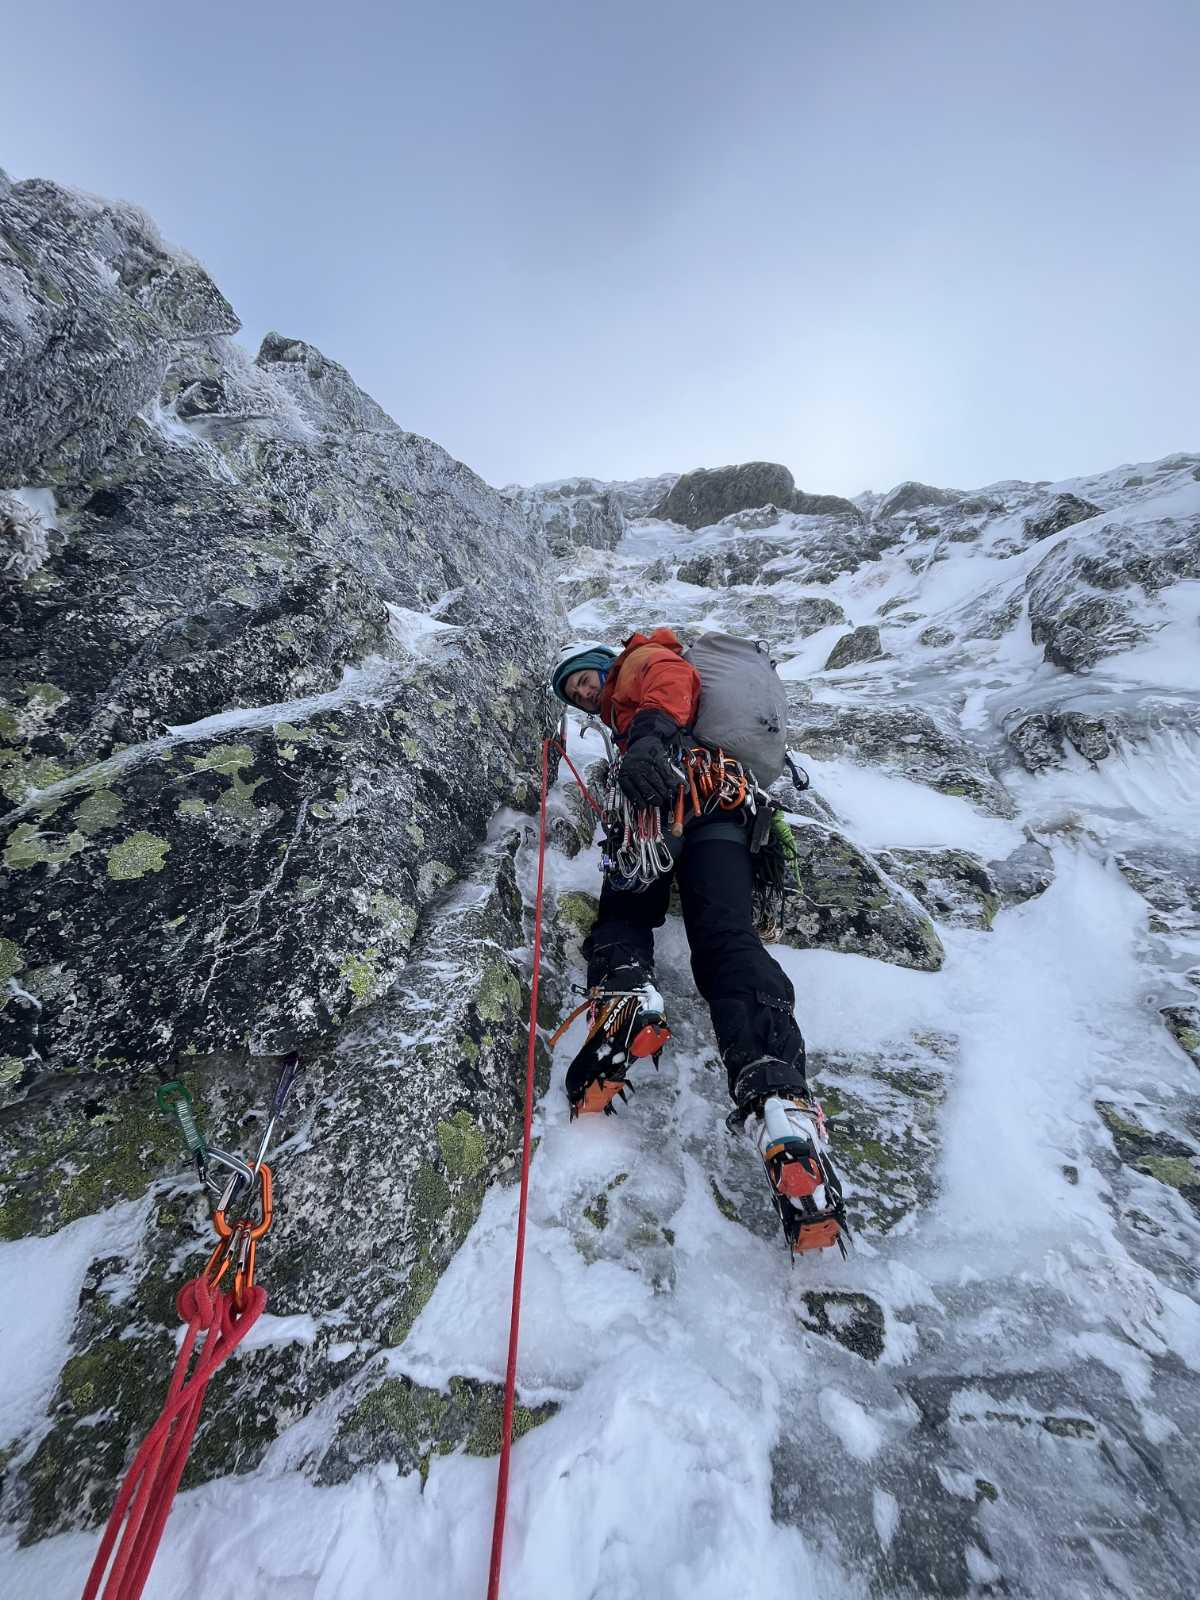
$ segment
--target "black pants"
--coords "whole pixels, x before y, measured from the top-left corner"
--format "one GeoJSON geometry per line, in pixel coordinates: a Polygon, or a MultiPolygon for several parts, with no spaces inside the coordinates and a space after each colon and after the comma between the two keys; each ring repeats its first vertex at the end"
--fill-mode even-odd
{"type": "Polygon", "coordinates": [[[741,1068],[758,1057],[773,1057],[793,1068],[802,1082],[805,1068],[805,1042],[793,1014],[795,996],[791,981],[763,945],[755,929],[752,902],[752,862],[745,830],[737,823],[721,815],[698,818],[687,827],[676,869],[637,894],[616,889],[606,880],[601,893],[599,916],[587,945],[589,986],[603,984],[620,966],[653,968],[653,929],[663,925],[669,908],[672,875],[677,881],[695,984],[709,1006],[718,1047],[729,1076],[730,1091],[741,1068]]]}

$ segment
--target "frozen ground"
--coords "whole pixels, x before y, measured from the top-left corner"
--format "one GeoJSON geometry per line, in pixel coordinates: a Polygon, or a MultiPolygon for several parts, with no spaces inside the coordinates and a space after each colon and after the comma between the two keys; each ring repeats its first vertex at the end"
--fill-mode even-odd
{"type": "MultiPolygon", "coordinates": [[[[1158,930],[1122,863],[1139,852],[1188,852],[1200,823],[1200,737],[1168,728],[1143,730],[1094,765],[1072,750],[1038,774],[1000,761],[1015,816],[1000,818],[852,750],[807,759],[815,787],[863,848],[949,846],[1001,858],[1032,831],[1053,850],[1055,880],[1041,896],[1001,909],[991,930],[939,926],[947,961],[932,975],[828,950],[777,950],[793,979],[821,1094],[864,1098],[916,1151],[914,1177],[889,1225],[876,1224],[862,1177],[848,1195],[866,1220],[848,1263],[831,1253],[790,1267],[752,1150],[723,1129],[724,1086],[674,919],[660,937],[658,969],[676,1039],[618,1117],[569,1124],[561,1083],[582,1023],[563,1042],[537,1116],[520,1377],[524,1402],[558,1401],[558,1413],[515,1446],[503,1592],[515,1600],[727,1600],[774,1593],[905,1600],[938,1595],[1192,1600],[1200,1579],[1200,1311],[1196,1308],[1198,1072],[1158,1016],[1200,962],[1200,933],[1185,923],[1158,930]]],[[[296,1468],[323,1421],[318,1414],[279,1439],[259,1471],[181,1496],[148,1595],[157,1600],[374,1600],[385,1595],[440,1600],[484,1593],[496,1463],[458,1455],[432,1458],[427,1481],[375,1468],[336,1488],[315,1488],[296,1468]]],[[[1125,712],[1163,694],[1183,703],[1196,689],[1196,583],[1168,588],[1152,641],[1078,677],[1044,663],[1022,605],[1000,634],[931,648],[916,639],[930,623],[1000,606],[1056,541],[1087,537],[1087,522],[1008,557],[993,553],[1021,519],[1005,508],[979,540],[916,572],[911,543],[826,585],[854,624],[881,621],[890,659],[823,674],[831,637],[804,639],[787,672],[826,705],[886,707],[894,699],[953,712],[959,731],[995,759],[1014,702],[1060,706],[1082,691],[1117,695],[1125,712]],[[888,623],[880,607],[903,594],[920,621],[888,623]]],[[[503,1375],[516,1190],[497,1188],[391,1365],[425,1384],[503,1375]]],[[[57,1371],[96,1227],[124,1225],[116,1212],[43,1241],[0,1246],[0,1419],[24,1422],[43,1403],[40,1374],[57,1371]],[[43,1286],[36,1323],[21,1309],[25,1284],[43,1286]]],[[[637,626],[681,601],[716,623],[730,591],[639,579],[647,563],[729,537],[724,526],[695,535],[635,521],[613,563],[615,589],[574,612],[579,631],[612,631],[615,610],[638,598],[637,626]]],[[[0,1555],[5,1595],[69,1595],[81,1586],[95,1538],[72,1534],[0,1555]]],[[[1108,508],[1106,494],[1143,523],[1196,511],[1200,487],[1167,479],[1160,502],[1115,474],[1065,487],[1108,508]]],[[[597,888],[598,853],[550,858],[550,891],[597,888]]],[[[755,593],[815,592],[803,573],[755,593]]],[[[520,863],[528,890],[535,863],[527,846],[520,863]]],[[[599,751],[575,737],[576,759],[599,751]]]]}

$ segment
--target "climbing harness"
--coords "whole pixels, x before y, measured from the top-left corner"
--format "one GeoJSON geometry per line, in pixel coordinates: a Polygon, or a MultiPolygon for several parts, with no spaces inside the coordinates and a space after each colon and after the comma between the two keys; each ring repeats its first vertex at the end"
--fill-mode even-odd
{"type": "Polygon", "coordinates": [[[201,1272],[182,1286],[175,1303],[185,1331],[162,1411],[134,1457],[120,1489],[83,1592],[83,1600],[138,1600],[144,1589],[188,1457],[208,1385],[217,1368],[230,1356],[264,1311],[268,1296],[256,1281],[257,1247],[274,1222],[273,1173],[266,1161],[273,1135],[302,1066],[294,1053],[284,1060],[253,1163],[207,1144],[200,1129],[192,1095],[179,1079],[169,1079],[156,1090],[159,1107],[175,1117],[209,1199],[216,1242],[201,1272]]]}

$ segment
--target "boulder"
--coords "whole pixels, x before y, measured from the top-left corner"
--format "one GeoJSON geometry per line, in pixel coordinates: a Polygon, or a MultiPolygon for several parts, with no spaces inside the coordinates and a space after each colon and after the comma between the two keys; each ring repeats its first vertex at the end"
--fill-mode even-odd
{"type": "Polygon", "coordinates": [[[900,966],[935,972],[942,966],[944,952],[935,928],[914,899],[884,874],[874,860],[834,828],[812,821],[790,826],[797,850],[798,892],[786,897],[779,941],[799,949],[824,948],[865,955],[900,966]]]}
{"type": "Polygon", "coordinates": [[[754,462],[717,469],[698,469],[681,476],[655,508],[654,515],[692,529],[711,526],[731,514],[769,506],[806,515],[849,517],[861,522],[861,512],[852,502],[837,496],[815,495],[797,491],[791,472],[780,464],[764,462],[754,462]]]}
{"type": "Polygon", "coordinates": [[[881,644],[879,629],[873,625],[862,625],[837,640],[826,661],[824,670],[836,670],[852,665],[879,659],[884,655],[881,644]]]}
{"type": "Polygon", "coordinates": [[[1001,903],[1006,905],[1021,904],[1043,893],[1054,882],[1055,870],[1052,852],[1046,846],[1035,840],[1028,840],[1003,859],[989,861],[987,868],[1000,896],[1001,903]]]}
{"type": "Polygon", "coordinates": [[[885,872],[907,889],[936,920],[955,926],[990,929],[1001,902],[1000,891],[990,871],[981,860],[966,851],[953,849],[896,849],[877,853],[876,859],[885,872]]]}

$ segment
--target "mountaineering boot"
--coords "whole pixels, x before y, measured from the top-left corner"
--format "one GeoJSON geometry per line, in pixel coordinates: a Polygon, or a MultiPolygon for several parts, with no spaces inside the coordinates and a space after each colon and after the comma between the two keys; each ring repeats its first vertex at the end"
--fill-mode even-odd
{"type": "Polygon", "coordinates": [[[625,1097],[628,1068],[633,1060],[652,1056],[657,1067],[662,1048],[671,1036],[666,1025],[663,1000],[644,968],[623,967],[612,970],[602,985],[590,990],[589,1027],[585,1042],[568,1069],[566,1084],[572,1119],[582,1113],[614,1114],[613,1100],[625,1097]]]}
{"type": "Polygon", "coordinates": [[[810,1098],[802,1069],[772,1058],[761,1058],[741,1069],[734,1087],[737,1106],[726,1121],[732,1130],[744,1126],[755,1143],[770,1182],[773,1198],[793,1260],[797,1252],[838,1246],[844,1257],[849,1234],[840,1185],[831,1163],[824,1114],[819,1104],[810,1098]]]}

